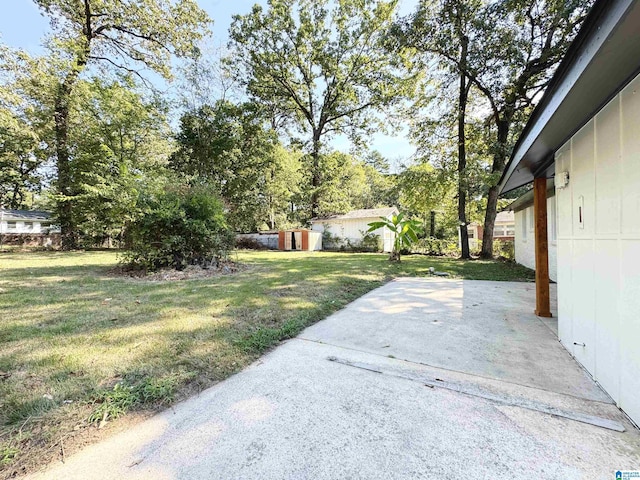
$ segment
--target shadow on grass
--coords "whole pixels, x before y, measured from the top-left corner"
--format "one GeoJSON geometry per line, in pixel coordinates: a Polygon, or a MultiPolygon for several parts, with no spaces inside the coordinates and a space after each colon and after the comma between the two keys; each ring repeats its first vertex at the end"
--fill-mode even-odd
{"type": "MultiPolygon", "coordinates": [[[[115,277],[109,273],[115,258],[90,254],[86,265],[73,265],[84,260],[81,251],[68,254],[41,255],[23,254],[10,257],[11,266],[0,271],[0,304],[9,314],[0,320],[0,370],[13,375],[0,383],[0,428],[10,432],[7,438],[15,438],[15,431],[26,419],[38,417],[39,427],[32,432],[34,445],[47,445],[51,436],[48,418],[57,410],[78,407],[76,416],[86,411],[79,407],[113,388],[116,383],[134,378],[132,385],[171,378],[178,397],[205,388],[239,370],[281,341],[296,336],[302,329],[320,320],[393,277],[427,275],[429,267],[448,272],[454,277],[487,280],[530,280],[530,271],[512,264],[414,256],[403,257],[402,264],[389,263],[386,255],[370,254],[242,252],[238,260],[250,265],[249,269],[236,274],[200,279],[158,282],[115,277]],[[70,406],[64,404],[65,400],[75,402],[70,406]],[[50,260],[60,264],[47,265],[50,260]]],[[[144,403],[136,403],[136,408],[149,408],[144,403]]]]}

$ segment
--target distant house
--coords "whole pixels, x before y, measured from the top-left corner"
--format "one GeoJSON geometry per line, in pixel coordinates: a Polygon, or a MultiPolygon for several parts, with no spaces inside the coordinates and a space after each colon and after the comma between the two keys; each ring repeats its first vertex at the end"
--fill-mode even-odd
{"type": "MultiPolygon", "coordinates": [[[[312,230],[318,232],[327,232],[337,239],[347,242],[347,240],[353,243],[362,241],[364,235],[369,228],[368,224],[375,221],[379,221],[381,217],[390,219],[394,215],[399,213],[397,207],[383,207],[385,208],[353,210],[345,214],[331,216],[324,218],[315,218],[311,220],[312,230]]],[[[385,227],[372,232],[381,237],[383,246],[383,251],[387,252],[391,252],[393,248],[394,238],[393,234],[389,229],[385,227]]]]}
{"type": "MultiPolygon", "coordinates": [[[[498,213],[495,220],[494,229],[494,240],[509,241],[513,241],[515,236],[515,221],[514,212],[510,211],[504,211],[498,213]]],[[[469,245],[472,250],[480,248],[483,237],[483,225],[477,222],[473,222],[468,225],[469,245]]]]}
{"type": "Polygon", "coordinates": [[[52,221],[52,216],[49,212],[39,211],[16,210],[0,208],[0,234],[38,234],[49,233],[52,228],[54,228],[52,221]]]}
{"type": "MultiPolygon", "coordinates": [[[[533,189],[512,202],[508,207],[515,215],[515,259],[518,263],[535,270],[534,205],[533,189]]],[[[547,179],[547,221],[549,268],[549,278],[557,283],[557,228],[556,203],[554,179],[547,179]]]]}

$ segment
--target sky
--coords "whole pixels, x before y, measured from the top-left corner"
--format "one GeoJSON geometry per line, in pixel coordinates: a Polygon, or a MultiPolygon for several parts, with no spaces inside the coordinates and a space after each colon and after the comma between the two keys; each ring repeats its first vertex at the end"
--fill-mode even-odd
{"type": "MultiPolygon", "coordinates": [[[[2,4],[2,15],[0,15],[0,42],[12,47],[25,49],[32,54],[39,54],[44,52],[42,41],[46,34],[50,32],[49,21],[42,15],[32,0],[0,0],[2,4]]],[[[216,45],[226,45],[228,38],[227,32],[232,20],[232,16],[236,14],[247,14],[255,3],[266,5],[266,0],[198,0],[199,5],[205,10],[214,21],[213,29],[213,40],[216,45]]],[[[373,135],[371,139],[370,148],[378,151],[384,156],[391,161],[394,170],[403,162],[413,155],[415,149],[409,142],[407,138],[407,132],[403,131],[393,136],[378,134],[373,135]]],[[[350,144],[346,137],[337,137],[332,142],[332,147],[345,152],[349,152],[350,144]]],[[[417,0],[400,0],[400,14],[410,13],[415,7],[417,0]]]]}

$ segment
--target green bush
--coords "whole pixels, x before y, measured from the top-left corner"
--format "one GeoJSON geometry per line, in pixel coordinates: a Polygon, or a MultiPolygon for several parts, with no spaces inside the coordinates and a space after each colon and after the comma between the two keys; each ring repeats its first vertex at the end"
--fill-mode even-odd
{"type": "Polygon", "coordinates": [[[513,240],[494,240],[493,247],[494,258],[499,258],[510,261],[515,261],[515,245],[513,240]]]}
{"type": "Polygon", "coordinates": [[[458,246],[455,240],[441,239],[431,237],[427,237],[418,240],[418,242],[414,243],[411,249],[413,253],[420,253],[428,255],[441,256],[458,255],[459,251],[458,246]]]}
{"type": "Polygon", "coordinates": [[[381,252],[383,248],[382,238],[378,235],[361,231],[360,232],[363,238],[356,240],[345,239],[345,250],[353,252],[381,252]]]}
{"type": "Polygon", "coordinates": [[[362,236],[360,239],[352,239],[339,237],[331,234],[325,227],[325,229],[322,234],[322,242],[323,250],[329,251],[354,252],[381,252],[383,248],[382,238],[378,235],[364,231],[359,231],[362,236]]]}
{"type": "Polygon", "coordinates": [[[190,265],[217,266],[220,260],[227,257],[229,251],[234,245],[234,235],[226,223],[222,203],[212,191],[205,187],[181,187],[141,198],[143,215],[131,224],[128,229],[130,249],[124,256],[123,261],[131,268],[151,271],[164,267],[170,267],[181,270],[190,265]]]}

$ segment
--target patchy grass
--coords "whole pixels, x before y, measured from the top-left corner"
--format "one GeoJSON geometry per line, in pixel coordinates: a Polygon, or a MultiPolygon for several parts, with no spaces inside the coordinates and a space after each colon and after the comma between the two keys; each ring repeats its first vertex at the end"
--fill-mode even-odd
{"type": "Polygon", "coordinates": [[[114,276],[110,271],[117,261],[115,252],[55,252],[21,253],[0,253],[0,472],[7,476],[26,472],[34,466],[58,457],[62,438],[69,453],[99,427],[135,410],[152,411],[207,387],[240,370],[278,342],[296,335],[301,329],[339,309],[351,301],[396,276],[426,275],[430,266],[458,277],[491,280],[532,280],[532,271],[514,264],[474,260],[468,261],[420,256],[403,257],[401,265],[388,263],[386,255],[326,253],[240,252],[236,259],[249,267],[233,275],[168,282],[155,282],[114,276]]]}

